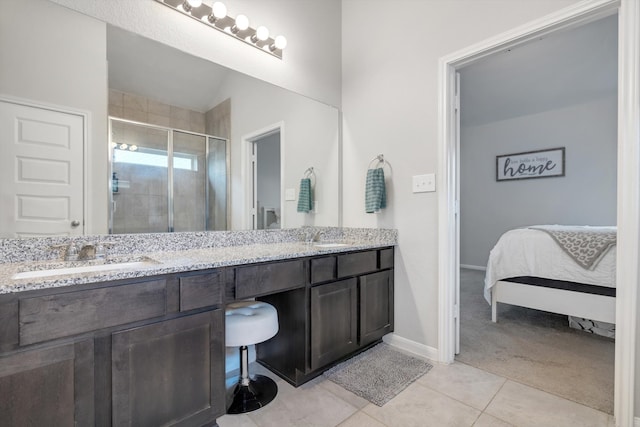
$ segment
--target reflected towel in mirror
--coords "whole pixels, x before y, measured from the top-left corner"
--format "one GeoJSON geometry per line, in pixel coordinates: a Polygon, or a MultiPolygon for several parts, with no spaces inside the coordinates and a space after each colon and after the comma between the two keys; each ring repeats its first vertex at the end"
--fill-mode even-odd
{"type": "Polygon", "coordinates": [[[383,168],[376,168],[367,170],[365,194],[365,207],[366,213],[374,213],[386,207],[386,193],[384,173],[383,168]]]}

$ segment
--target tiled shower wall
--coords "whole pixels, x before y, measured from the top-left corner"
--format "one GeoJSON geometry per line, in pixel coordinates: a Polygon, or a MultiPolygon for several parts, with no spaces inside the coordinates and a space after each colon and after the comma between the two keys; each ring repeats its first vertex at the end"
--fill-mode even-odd
{"type": "Polygon", "coordinates": [[[162,103],[142,96],[137,95],[110,89],[109,92],[109,115],[124,119],[195,132],[204,133],[206,128],[205,121],[205,114],[200,112],[162,103]]]}

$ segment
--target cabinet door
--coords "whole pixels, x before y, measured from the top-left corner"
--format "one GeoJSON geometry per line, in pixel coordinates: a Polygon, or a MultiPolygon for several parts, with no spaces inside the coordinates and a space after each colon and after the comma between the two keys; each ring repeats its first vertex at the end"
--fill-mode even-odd
{"type": "Polygon", "coordinates": [[[393,270],[389,270],[362,276],[360,278],[360,345],[363,346],[375,341],[393,330],[393,308],[394,304],[393,297],[393,270]]]}
{"type": "Polygon", "coordinates": [[[86,340],[82,342],[24,351],[1,357],[0,364],[0,426],[86,426],[94,424],[94,368],[93,359],[94,353],[93,340],[86,340]]]}
{"type": "Polygon", "coordinates": [[[165,321],[112,334],[112,362],[113,426],[180,426],[209,424],[225,412],[224,357],[224,310],[211,311],[165,321]]]}
{"type": "Polygon", "coordinates": [[[357,279],[353,278],[324,285],[316,286],[311,289],[311,369],[314,370],[343,357],[358,348],[357,339],[357,279]]]}

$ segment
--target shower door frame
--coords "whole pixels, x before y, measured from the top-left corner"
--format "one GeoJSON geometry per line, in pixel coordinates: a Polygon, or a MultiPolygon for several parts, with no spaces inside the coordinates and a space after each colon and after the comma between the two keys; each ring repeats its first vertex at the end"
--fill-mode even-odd
{"type": "MultiPolygon", "coordinates": [[[[174,204],[173,159],[174,132],[178,132],[205,138],[205,179],[208,180],[209,172],[209,138],[212,138],[225,141],[226,208],[225,210],[227,229],[229,229],[230,221],[231,217],[230,212],[231,197],[230,168],[230,141],[229,139],[193,131],[163,126],[132,120],[120,118],[112,116],[108,116],[108,160],[109,164],[108,171],[109,216],[108,227],[108,233],[113,235],[113,203],[114,203],[112,187],[113,162],[112,143],[112,123],[113,121],[150,128],[167,132],[167,213],[168,223],[167,228],[164,232],[174,232],[174,204]]],[[[207,180],[205,187],[205,207],[204,230],[196,230],[199,231],[206,231],[210,222],[209,213],[209,184],[207,180]]]]}

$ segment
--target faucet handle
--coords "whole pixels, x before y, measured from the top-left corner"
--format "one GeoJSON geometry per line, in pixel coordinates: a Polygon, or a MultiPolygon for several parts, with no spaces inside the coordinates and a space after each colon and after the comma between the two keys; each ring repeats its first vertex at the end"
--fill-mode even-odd
{"type": "Polygon", "coordinates": [[[65,260],[70,261],[74,261],[78,259],[79,253],[80,251],[76,243],[72,241],[72,242],[69,243],[67,247],[65,256],[65,260]]]}
{"type": "Polygon", "coordinates": [[[63,256],[65,261],[73,261],[77,260],[79,254],[79,250],[76,243],[72,241],[68,242],[70,243],[54,245],[49,246],[50,249],[64,249],[64,254],[63,256]]]}
{"type": "Polygon", "coordinates": [[[108,248],[114,246],[115,244],[111,242],[101,242],[99,241],[95,243],[95,258],[98,259],[105,259],[107,256],[108,248]]]}

